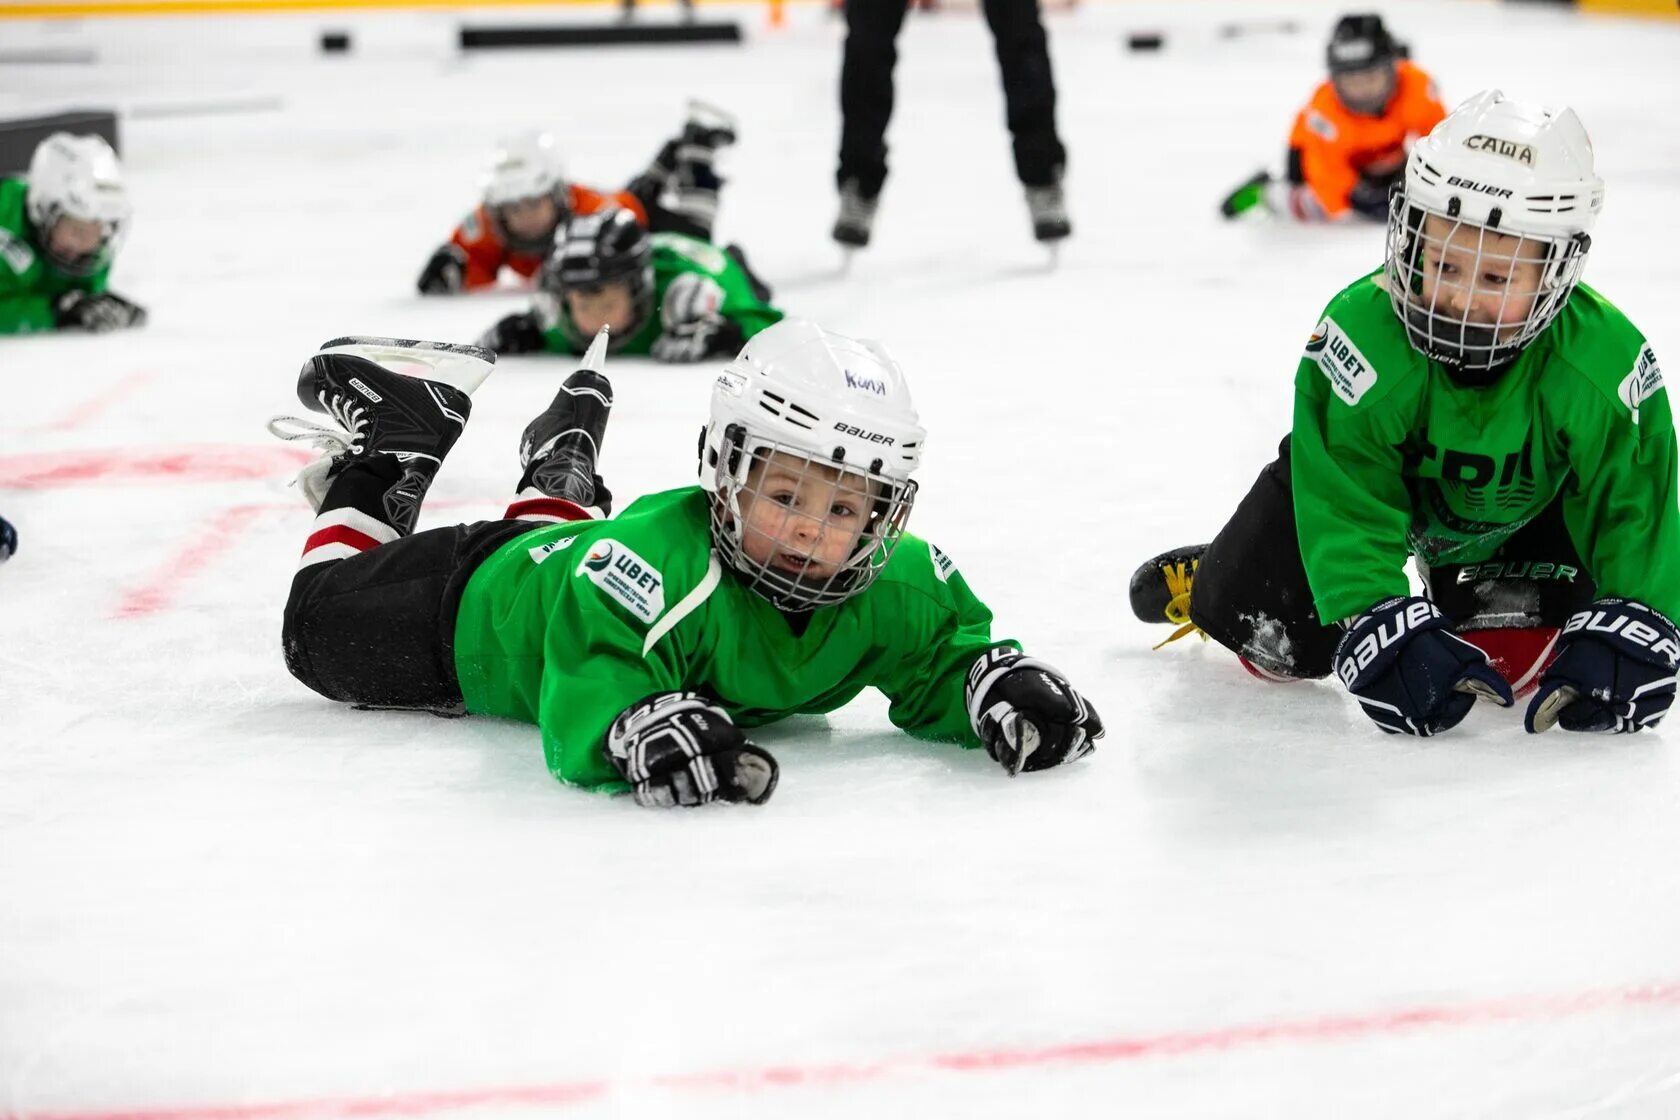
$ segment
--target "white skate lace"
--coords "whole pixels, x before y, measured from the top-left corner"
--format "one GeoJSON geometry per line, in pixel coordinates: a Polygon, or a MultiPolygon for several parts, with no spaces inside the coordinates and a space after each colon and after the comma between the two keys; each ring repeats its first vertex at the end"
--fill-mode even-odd
{"type": "Polygon", "coordinates": [[[307,441],[320,450],[335,455],[347,451],[353,454],[360,454],[367,420],[365,408],[353,405],[343,397],[335,396],[329,399],[324,392],[318,395],[327,411],[338,424],[326,424],[302,417],[276,415],[265,424],[269,433],[285,441],[307,441]]]}

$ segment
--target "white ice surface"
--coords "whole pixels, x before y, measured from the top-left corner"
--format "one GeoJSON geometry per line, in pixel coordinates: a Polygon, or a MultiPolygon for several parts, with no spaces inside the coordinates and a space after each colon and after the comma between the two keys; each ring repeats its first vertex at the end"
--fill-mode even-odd
{"type": "MultiPolygon", "coordinates": [[[[1333,685],[1261,685],[1218,648],[1189,642],[1151,653],[1162,632],[1130,620],[1124,581],[1142,558],[1215,532],[1287,427],[1295,356],[1327,297],[1380,258],[1379,232],[1226,225],[1213,212],[1223,190],[1280,152],[1290,114],[1315,81],[1330,5],[1232,2],[1092,5],[1050,20],[1076,235],[1049,272],[1014,183],[989,37],[975,15],[913,16],[900,42],[899,112],[876,242],[843,278],[829,240],[840,27],[810,6],[775,34],[748,8],[746,47],[453,55],[451,14],[0,25],[9,46],[94,46],[98,65],[5,66],[0,85],[20,107],[114,101],[142,112],[280,100],[270,112],[131,120],[123,133],[138,215],[113,282],[152,310],[150,327],[124,336],[0,339],[0,511],[20,526],[22,550],[0,573],[0,1117],[583,1116],[1671,1117],[1680,1114],[1680,779],[1672,731],[1624,739],[1524,736],[1513,713],[1480,710],[1454,735],[1424,742],[1381,737],[1333,685]],[[658,813],[559,786],[525,725],[348,711],[295,684],[278,655],[279,610],[308,519],[263,420],[290,409],[296,367],[320,340],[348,332],[467,339],[522,302],[517,292],[431,302],[410,294],[417,269],[470,201],[486,146],[517,126],[554,126],[581,181],[620,183],[649,156],[694,93],[741,115],[719,234],[744,243],[788,310],[889,342],[903,357],[931,436],[914,528],[950,552],[1011,634],[1079,682],[1110,730],[1094,758],[1012,781],[981,754],[921,745],[892,730],[878,699],[762,733],[783,764],[776,800],[759,810],[658,813]],[[1221,21],[1298,17],[1303,32],[1219,39],[1221,21]],[[356,54],[321,58],[313,38],[327,24],[352,28],[356,54]],[[1164,53],[1126,55],[1121,34],[1164,27],[1164,53]]],[[[1579,108],[1610,188],[1587,276],[1647,330],[1659,356],[1680,354],[1674,199],[1680,190],[1680,24],[1582,18],[1561,9],[1444,0],[1386,7],[1453,101],[1489,84],[1579,108]]],[[[609,367],[619,395],[603,468],[619,498],[690,481],[709,372],[622,360],[609,367]]],[[[515,438],[570,365],[519,357],[501,362],[434,491],[423,525],[493,515],[515,479],[515,438]]]]}

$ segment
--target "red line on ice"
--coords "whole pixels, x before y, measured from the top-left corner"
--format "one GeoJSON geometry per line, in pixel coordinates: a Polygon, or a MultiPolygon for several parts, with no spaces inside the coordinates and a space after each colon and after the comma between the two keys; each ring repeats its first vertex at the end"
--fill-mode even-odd
{"type": "Polygon", "coordinates": [[[227,482],[285,476],[313,458],[310,452],[295,448],[240,445],[201,445],[153,448],[90,450],[0,456],[0,488],[47,489],[78,485],[146,481],[227,482]]]}
{"type": "Polygon", "coordinates": [[[113,617],[128,618],[154,613],[170,605],[181,588],[237,542],[241,533],[254,521],[263,515],[293,508],[288,504],[266,503],[232,506],[218,512],[194,534],[183,549],[171,557],[140,585],[127,591],[113,613],[113,617]]]}
{"type": "MultiPolygon", "coordinates": [[[[289,502],[270,502],[231,506],[216,513],[191,536],[178,552],[169,558],[144,581],[126,591],[112,613],[113,618],[134,618],[156,613],[173,605],[175,598],[186,585],[238,542],[242,533],[255,521],[265,515],[278,512],[302,516],[303,505],[289,502]]],[[[427,503],[428,511],[484,504],[462,500],[440,500],[427,503]]],[[[380,543],[358,533],[371,547],[380,543]]],[[[321,533],[317,533],[308,538],[312,544],[321,533]]],[[[0,1113],[0,1120],[11,1119],[0,1113]]]]}
{"type": "Polygon", "coordinates": [[[1639,1006],[1680,1007],[1680,980],[1562,995],[1518,997],[1209,1029],[1134,1036],[1059,1045],[898,1057],[863,1063],[799,1064],[751,1069],[607,1079],[585,1079],[541,1085],[314,1099],[242,1105],[214,1105],[79,1112],[14,1112],[0,1115],[0,1120],[285,1120],[308,1117],[414,1116],[508,1104],[575,1105],[597,1100],[620,1090],[663,1090],[675,1093],[752,1093],[779,1088],[859,1084],[919,1073],[968,1073],[1064,1065],[1091,1065],[1234,1049],[1286,1042],[1341,1042],[1431,1028],[1444,1028],[1522,1020],[1554,1020],[1611,1008],[1639,1006]]]}
{"type": "Polygon", "coordinates": [[[35,431],[68,431],[84,426],[108,410],[114,405],[154,380],[157,375],[155,371],[142,371],[131,374],[103,392],[69,409],[56,420],[40,426],[35,431]]]}

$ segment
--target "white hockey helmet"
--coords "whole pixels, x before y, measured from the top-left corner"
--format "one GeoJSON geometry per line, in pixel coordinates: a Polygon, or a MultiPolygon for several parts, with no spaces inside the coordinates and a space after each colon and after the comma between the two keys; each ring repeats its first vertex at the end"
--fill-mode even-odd
{"type": "Polygon", "coordinates": [[[44,251],[58,268],[76,275],[90,275],[107,265],[126,234],[131,207],[116,154],[102,136],[59,133],[51,134],[34,149],[27,174],[26,209],[31,224],[39,231],[44,251]],[[97,223],[103,235],[98,248],[71,260],[51,252],[51,232],[61,217],[97,223]]]}
{"type": "Polygon", "coordinates": [[[1573,109],[1554,110],[1508,98],[1499,90],[1487,90],[1467,100],[1410,149],[1403,189],[1391,199],[1385,270],[1392,304],[1416,350],[1460,369],[1472,380],[1493,376],[1545,329],[1564,305],[1579,279],[1591,241],[1590,232],[1603,206],[1604,183],[1594,171],[1591,141],[1573,109]],[[1444,220],[1455,245],[1475,248],[1478,267],[1483,260],[1540,265],[1537,291],[1511,294],[1533,302],[1520,323],[1503,325],[1497,331],[1424,298],[1424,250],[1445,239],[1425,237],[1423,223],[1430,214],[1444,220]],[[1490,234],[1523,239],[1501,253],[1492,250],[1490,234]],[[1473,240],[1459,231],[1475,230],[1473,240]]]}
{"type": "Polygon", "coordinates": [[[840,602],[863,591],[881,573],[901,535],[918,487],[910,476],[918,465],[925,438],[900,367],[879,343],[842,336],[804,320],[786,319],[753,336],[713,383],[709,421],[701,439],[700,485],[713,496],[711,523],[715,547],[753,589],[784,610],[805,610],[840,602]],[[837,479],[866,505],[864,526],[849,554],[831,575],[821,578],[791,572],[750,558],[743,543],[743,526],[754,503],[760,500],[751,478],[753,464],[775,455],[794,459],[828,479],[837,479]]]}
{"type": "Polygon", "coordinates": [[[500,228],[498,232],[517,249],[530,252],[545,252],[552,240],[552,235],[539,239],[523,239],[510,237],[501,219],[500,208],[515,202],[547,196],[554,200],[558,213],[556,226],[567,218],[569,185],[565,179],[554,137],[546,132],[535,132],[507,139],[498,148],[483,178],[483,197],[487,209],[500,228]]]}

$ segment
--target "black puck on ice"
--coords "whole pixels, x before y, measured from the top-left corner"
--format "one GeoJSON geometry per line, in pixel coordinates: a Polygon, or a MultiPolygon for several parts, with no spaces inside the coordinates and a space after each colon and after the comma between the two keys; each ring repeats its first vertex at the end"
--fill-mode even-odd
{"type": "Polygon", "coordinates": [[[1132,32],[1127,35],[1125,42],[1127,49],[1134,52],[1155,51],[1162,49],[1164,42],[1164,34],[1157,32],[1132,32]]]}
{"type": "Polygon", "coordinates": [[[322,53],[347,53],[351,47],[351,39],[348,32],[336,31],[329,31],[321,33],[320,40],[320,49],[322,53]]]}

